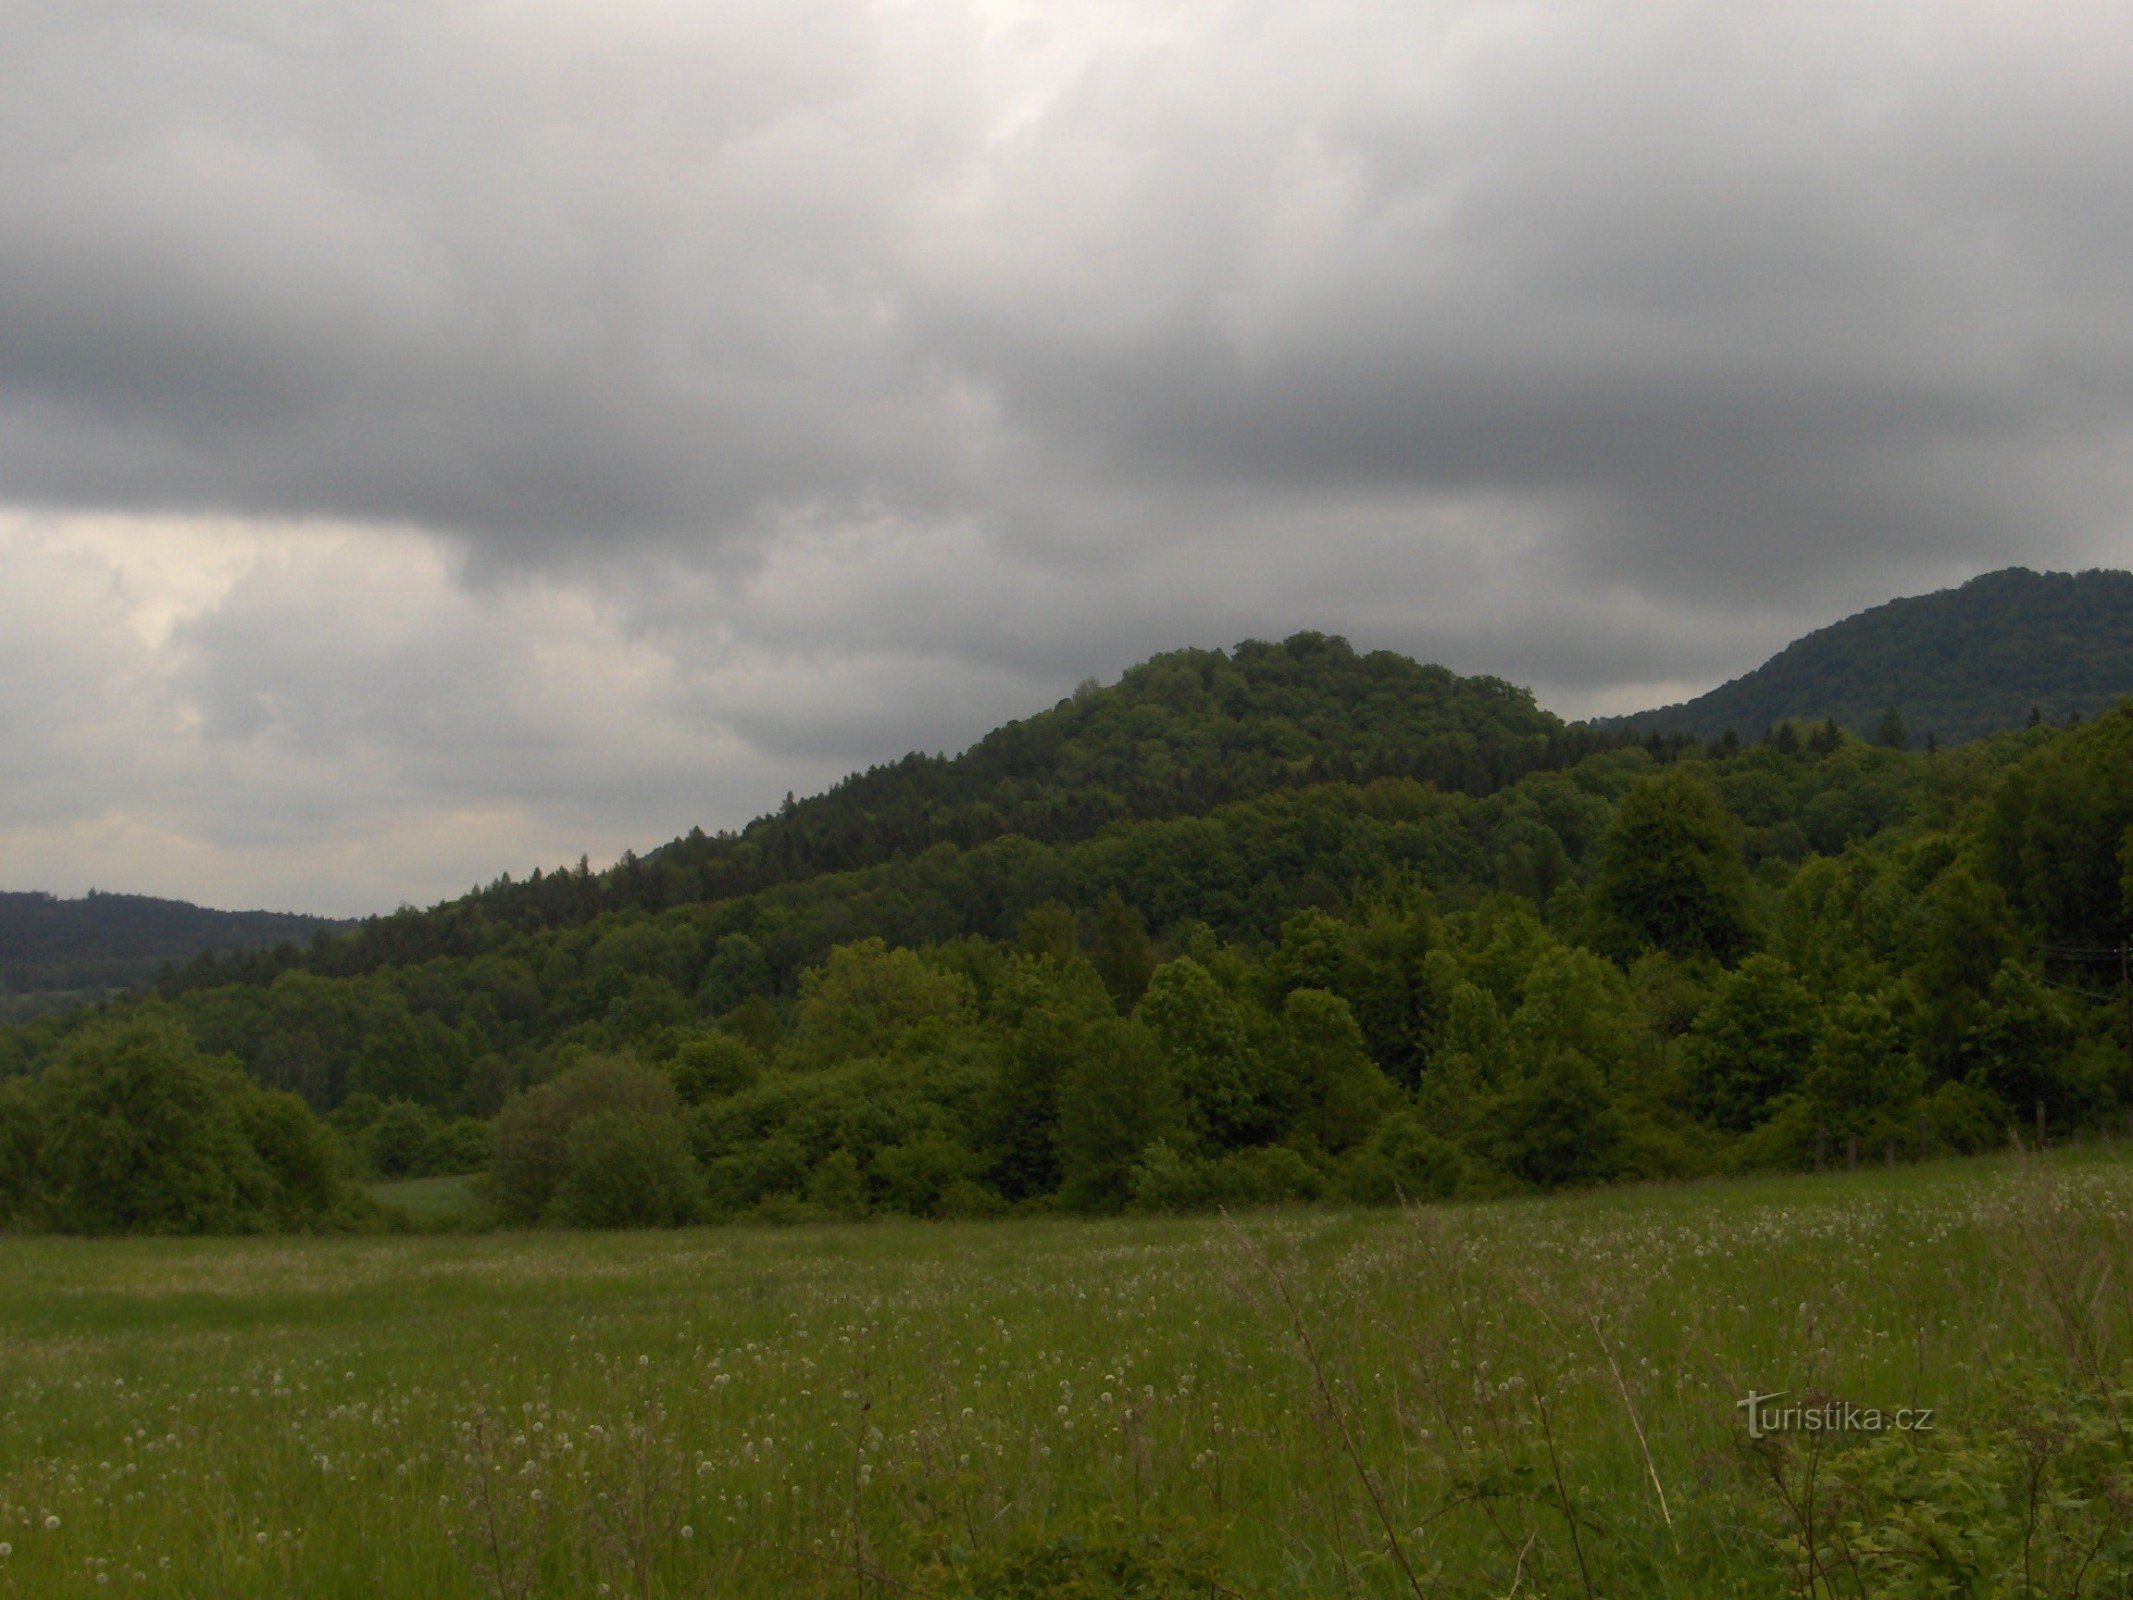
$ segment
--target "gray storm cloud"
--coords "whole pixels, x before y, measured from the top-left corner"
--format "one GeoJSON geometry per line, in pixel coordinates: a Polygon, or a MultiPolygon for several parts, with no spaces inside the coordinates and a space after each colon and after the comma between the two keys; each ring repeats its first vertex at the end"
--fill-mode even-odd
{"type": "Polygon", "coordinates": [[[0,694],[0,878],[361,909],[445,892],[496,871],[739,821],[782,795],[911,746],[950,747],[1155,649],[1318,627],[1533,683],[1561,710],[1626,709],[1704,687],[1839,612],[1997,565],[2120,562],[2133,492],[2133,16],[2117,5],[1248,3],[605,5],[0,4],[0,506],[1,652],[22,670],[0,694]]]}

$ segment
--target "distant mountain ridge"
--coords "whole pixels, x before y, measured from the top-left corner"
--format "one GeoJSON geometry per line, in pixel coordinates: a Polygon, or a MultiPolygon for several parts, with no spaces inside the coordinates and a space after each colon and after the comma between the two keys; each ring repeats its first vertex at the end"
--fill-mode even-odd
{"type": "Polygon", "coordinates": [[[2026,723],[2034,712],[2050,722],[2094,715],[2133,691],[2133,573],[2103,568],[2069,574],[2012,567],[1975,577],[1957,588],[1890,601],[1808,634],[1761,666],[1695,699],[1625,717],[1595,719],[1597,725],[1720,737],[1728,728],[1749,739],[1786,718],[1835,721],[1862,736],[1873,737],[1887,708],[1897,708],[1913,740],[1958,744],[2026,723]]]}
{"type": "Polygon", "coordinates": [[[293,913],[215,910],[176,900],[92,891],[81,899],[64,899],[46,892],[0,892],[0,1009],[22,1012],[58,1006],[152,980],[165,964],[181,965],[206,952],[253,949],[309,940],[317,932],[343,929],[348,922],[293,913]]]}

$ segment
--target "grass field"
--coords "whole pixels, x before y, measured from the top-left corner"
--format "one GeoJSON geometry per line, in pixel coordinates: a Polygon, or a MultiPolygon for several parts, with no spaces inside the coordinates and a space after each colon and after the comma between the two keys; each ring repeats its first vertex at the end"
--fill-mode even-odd
{"type": "Polygon", "coordinates": [[[2126,1592],[2126,1444],[2117,1424],[2129,1305],[2125,1268],[2133,1163],[2088,1154],[1583,1195],[1443,1210],[1186,1219],[210,1242],[0,1239],[0,1585],[8,1596],[1055,1595],[1722,1595],[2126,1592]],[[1931,1430],[1750,1435],[1739,1401],[1751,1390],[1933,1412],[1931,1430]],[[1935,1573],[1965,1570],[2012,1585],[1929,1588],[1935,1573]]]}
{"type": "Polygon", "coordinates": [[[404,1213],[411,1222],[422,1228],[481,1225],[487,1219],[487,1209],[481,1200],[475,1175],[451,1175],[371,1183],[364,1186],[372,1197],[404,1213]]]}

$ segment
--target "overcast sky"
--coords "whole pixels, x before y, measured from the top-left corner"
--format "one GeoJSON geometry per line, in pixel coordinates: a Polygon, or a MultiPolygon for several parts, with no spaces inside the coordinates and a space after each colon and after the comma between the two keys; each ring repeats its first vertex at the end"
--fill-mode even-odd
{"type": "Polygon", "coordinates": [[[353,913],[433,900],[494,876],[728,825],[907,748],[951,749],[1157,650],[1317,629],[1528,683],[1565,715],[1640,708],[1706,689],[1835,616],[1996,567],[2126,565],[2133,478],[2133,8],[2074,0],[1414,3],[1410,0],[422,0],[0,0],[0,888],[131,889],[221,904],[353,913]]]}

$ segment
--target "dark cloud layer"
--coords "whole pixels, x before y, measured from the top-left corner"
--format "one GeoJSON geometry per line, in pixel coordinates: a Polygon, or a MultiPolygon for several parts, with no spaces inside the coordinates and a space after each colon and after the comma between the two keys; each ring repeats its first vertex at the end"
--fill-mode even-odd
{"type": "Polygon", "coordinates": [[[2122,562],[2133,477],[2133,15],[2106,3],[1727,4],[943,3],[278,5],[256,0],[0,4],[0,507],[1,650],[24,674],[0,694],[0,876],[359,907],[440,892],[507,866],[738,820],[784,793],[913,744],[948,747],[1154,649],[1318,627],[1528,681],[1572,713],[1693,693],[1839,612],[1996,565],[2122,562]]]}

